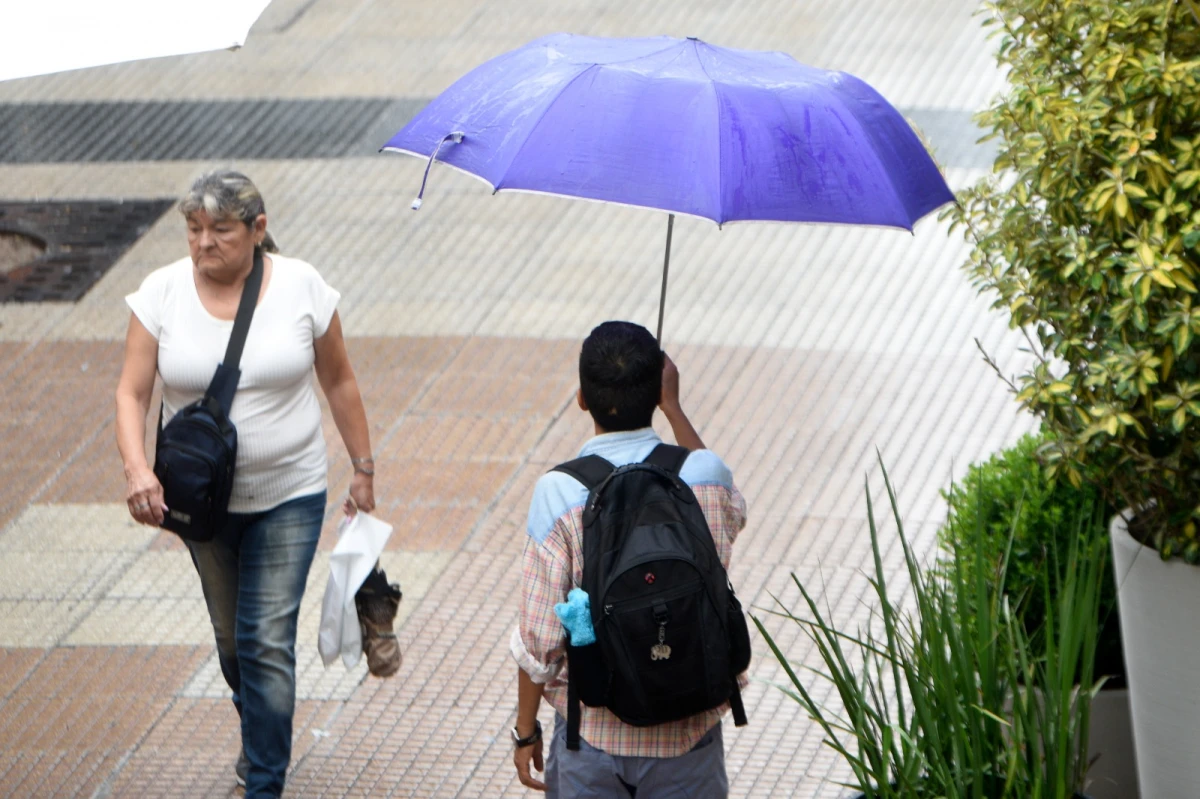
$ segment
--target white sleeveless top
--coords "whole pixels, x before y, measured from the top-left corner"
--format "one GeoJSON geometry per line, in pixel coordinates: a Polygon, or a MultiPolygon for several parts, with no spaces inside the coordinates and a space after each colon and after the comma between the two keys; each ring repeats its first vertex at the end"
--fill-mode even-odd
{"type": "MultiPolygon", "coordinates": [[[[238,450],[230,512],[250,513],[268,510],[286,501],[327,489],[327,464],[319,404],[314,388],[314,341],[326,333],[340,297],[307,262],[272,254],[273,267],[268,285],[254,313],[240,365],[241,376],[230,414],[238,432],[238,450]]],[[[126,302],[142,324],[158,340],[158,371],[163,383],[163,424],[179,409],[201,398],[225,352],[234,322],[213,317],[202,305],[194,283],[192,260],[188,257],[152,272],[126,302]]]]}

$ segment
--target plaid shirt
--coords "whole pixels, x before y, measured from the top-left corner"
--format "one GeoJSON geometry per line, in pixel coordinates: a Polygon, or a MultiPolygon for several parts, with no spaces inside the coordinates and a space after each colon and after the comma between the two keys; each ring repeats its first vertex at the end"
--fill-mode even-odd
{"type": "MultiPolygon", "coordinates": [[[[583,509],[588,491],[572,477],[552,471],[539,479],[530,508],[527,541],[523,556],[519,627],[512,633],[511,650],[521,668],[537,683],[545,683],[545,698],[564,719],[567,714],[567,679],[564,628],[554,612],[554,604],[565,601],[569,590],[582,584],[583,509]]],[[[729,707],[725,706],[681,720],[648,727],[633,727],[622,722],[606,708],[582,707],[581,736],[592,746],[617,756],[672,757],[686,753],[720,720],[729,707]]],[[[733,484],[729,469],[712,451],[702,450],[689,454],[680,475],[692,487],[710,526],[722,564],[728,567],[734,540],[745,524],[745,500],[733,484]]],[[[589,440],[579,455],[598,454],[618,466],[643,460],[661,440],[651,428],[602,435],[589,440]]]]}

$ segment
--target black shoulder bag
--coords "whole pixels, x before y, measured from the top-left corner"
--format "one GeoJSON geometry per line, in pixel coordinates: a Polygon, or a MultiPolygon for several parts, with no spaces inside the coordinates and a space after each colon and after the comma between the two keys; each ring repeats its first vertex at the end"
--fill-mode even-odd
{"type": "Polygon", "coordinates": [[[205,541],[212,539],[225,522],[232,489],[237,453],[237,430],[228,416],[241,374],[239,364],[262,283],[263,263],[261,252],[256,251],[252,269],[244,285],[224,359],[219,365],[203,397],[196,402],[183,408],[164,427],[160,408],[154,472],[162,486],[166,510],[162,527],[188,540],[205,541]]]}

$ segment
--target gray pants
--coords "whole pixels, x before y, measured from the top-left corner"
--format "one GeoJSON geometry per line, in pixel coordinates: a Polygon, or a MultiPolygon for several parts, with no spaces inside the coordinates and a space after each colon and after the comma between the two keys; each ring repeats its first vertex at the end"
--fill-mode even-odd
{"type": "Polygon", "coordinates": [[[547,799],[727,799],[728,783],[725,767],[722,727],[719,723],[706,733],[691,751],[677,757],[661,758],[610,755],[591,746],[581,739],[579,752],[566,750],[566,720],[557,715],[547,757],[545,776],[547,799]]]}

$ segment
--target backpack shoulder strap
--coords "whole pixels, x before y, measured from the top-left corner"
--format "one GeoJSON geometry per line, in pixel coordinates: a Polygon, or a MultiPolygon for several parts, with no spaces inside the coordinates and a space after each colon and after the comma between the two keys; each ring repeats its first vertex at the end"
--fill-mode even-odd
{"type": "MultiPolygon", "coordinates": [[[[567,474],[581,483],[590,493],[603,483],[616,468],[611,462],[597,455],[589,455],[560,464],[551,470],[567,474]]],[[[577,669],[568,669],[567,725],[566,746],[569,751],[578,751],[580,747],[581,701],[578,694],[577,669]]],[[[594,540],[585,535],[584,541],[585,551],[594,540]]],[[[585,574],[591,571],[587,567],[590,558],[585,555],[585,574]]]]}
{"type": "Polygon", "coordinates": [[[551,471],[561,472],[574,478],[586,487],[590,492],[602,483],[615,469],[614,465],[607,460],[597,455],[588,455],[555,466],[551,471]]]}
{"type": "MultiPolygon", "coordinates": [[[[738,675],[732,676],[732,689],[729,700],[736,728],[737,727],[747,726],[748,721],[740,691],[740,687],[738,683],[738,675]]],[[[570,672],[568,672],[568,680],[570,677],[570,672]]]]}
{"type": "Polygon", "coordinates": [[[656,446],[643,462],[660,467],[672,475],[678,475],[690,451],[683,447],[663,443],[656,446]]]}

